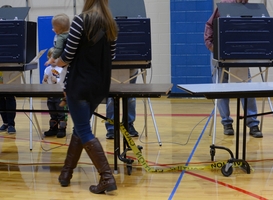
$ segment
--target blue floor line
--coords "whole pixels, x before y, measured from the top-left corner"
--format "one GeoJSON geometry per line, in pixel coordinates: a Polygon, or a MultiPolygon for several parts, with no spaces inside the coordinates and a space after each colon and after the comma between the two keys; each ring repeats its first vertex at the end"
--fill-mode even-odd
{"type": "MultiPolygon", "coordinates": [[[[189,166],[188,165],[190,162],[198,145],[200,142],[205,131],[212,116],[213,116],[214,110],[213,110],[208,119],[198,139],[186,163],[185,166],[189,166]]],[[[180,175],[176,183],[174,188],[171,193],[168,199],[168,200],[172,200],[173,197],[179,185],[180,184],[185,173],[185,170],[183,170],[180,175]]]]}

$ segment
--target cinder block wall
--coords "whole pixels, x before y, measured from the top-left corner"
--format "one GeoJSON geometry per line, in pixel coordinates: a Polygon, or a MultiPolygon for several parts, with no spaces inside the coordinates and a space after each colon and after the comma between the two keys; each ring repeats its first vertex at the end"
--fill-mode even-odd
{"type": "MultiPolygon", "coordinates": [[[[204,27],[205,23],[211,14],[213,9],[213,2],[210,0],[197,0],[183,1],[171,0],[171,80],[174,85],[178,84],[197,83],[210,83],[211,81],[210,69],[209,65],[210,61],[209,56],[209,52],[206,48],[204,44],[204,27]]],[[[181,93],[181,90],[173,86],[172,94],[181,93]]]]}

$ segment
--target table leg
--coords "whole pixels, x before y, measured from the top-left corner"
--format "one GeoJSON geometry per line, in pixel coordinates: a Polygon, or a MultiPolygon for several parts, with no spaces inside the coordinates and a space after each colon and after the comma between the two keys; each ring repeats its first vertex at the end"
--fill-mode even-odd
{"type": "Polygon", "coordinates": [[[243,126],[243,146],[242,159],[245,160],[246,158],[246,126],[247,122],[246,124],[247,116],[247,98],[244,98],[244,111],[243,126]]]}
{"type": "Polygon", "coordinates": [[[119,127],[120,119],[119,112],[120,108],[119,104],[120,98],[118,97],[113,97],[114,101],[114,173],[116,174],[118,173],[117,158],[119,157],[120,153],[120,125],[119,127]]]}
{"type": "MultiPolygon", "coordinates": [[[[127,131],[129,126],[128,125],[128,98],[123,97],[122,99],[123,113],[122,119],[123,119],[122,121],[124,126],[126,129],[127,131]]],[[[123,139],[123,151],[126,152],[126,149],[128,145],[127,146],[127,142],[124,136],[123,139]]],[[[126,158],[126,153],[122,154],[124,155],[124,158],[126,158]]]]}
{"type": "Polygon", "coordinates": [[[236,153],[235,158],[238,159],[239,157],[239,139],[240,123],[240,98],[237,98],[237,111],[236,126],[236,151],[235,155],[236,153]]]}
{"type": "MultiPolygon", "coordinates": [[[[131,149],[126,147],[128,147],[128,144],[124,136],[123,139],[123,144],[124,150],[121,154],[120,149],[120,102],[120,97],[113,97],[114,101],[114,173],[117,174],[118,172],[118,167],[117,165],[118,159],[127,164],[127,166],[128,174],[131,175],[132,167],[132,162],[133,164],[134,160],[128,158],[127,160],[126,156],[126,152],[131,149]]],[[[124,126],[128,131],[128,98],[124,97],[122,98],[123,104],[123,120],[124,126]]]]}
{"type": "Polygon", "coordinates": [[[242,162],[242,169],[243,169],[248,173],[246,174],[250,174],[250,168],[249,164],[245,161],[246,139],[246,128],[247,108],[247,98],[244,99],[244,110],[243,135],[243,150],[242,159],[239,159],[239,144],[240,118],[240,98],[237,98],[237,105],[236,132],[236,155],[235,154],[236,157],[234,159],[232,151],[229,149],[224,147],[211,145],[211,148],[214,149],[214,148],[223,149],[229,152],[231,156],[226,165],[224,165],[221,169],[222,174],[225,176],[229,176],[231,175],[233,171],[232,166],[234,162],[242,162]]]}

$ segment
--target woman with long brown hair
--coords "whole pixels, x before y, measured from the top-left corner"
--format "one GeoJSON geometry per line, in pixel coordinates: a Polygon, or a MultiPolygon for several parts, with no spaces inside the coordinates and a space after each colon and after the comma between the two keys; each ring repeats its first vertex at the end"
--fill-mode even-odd
{"type": "Polygon", "coordinates": [[[73,170],[77,165],[79,159],[83,148],[84,148],[90,158],[100,174],[100,180],[98,185],[91,185],[89,190],[94,193],[103,193],[107,191],[117,190],[117,186],[110,167],[99,140],[93,134],[90,125],[90,119],[96,108],[108,94],[110,85],[111,75],[111,64],[112,60],[115,56],[115,41],[117,37],[117,26],[108,6],[108,0],[85,0],[84,6],[81,14],[75,16],[71,25],[65,49],[59,60],[56,62],[57,66],[62,66],[69,65],[64,83],[68,106],[74,125],[74,129],[63,168],[59,177],[59,181],[62,186],[68,186],[72,177],[73,170]]]}

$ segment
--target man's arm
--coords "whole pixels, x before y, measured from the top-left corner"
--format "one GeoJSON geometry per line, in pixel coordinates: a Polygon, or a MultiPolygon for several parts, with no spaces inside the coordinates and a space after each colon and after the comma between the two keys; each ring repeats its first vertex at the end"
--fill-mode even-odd
{"type": "Polygon", "coordinates": [[[219,17],[218,7],[217,9],[216,7],[216,9],[208,20],[205,25],[204,37],[204,41],[207,48],[212,52],[213,50],[213,20],[219,17]]]}

